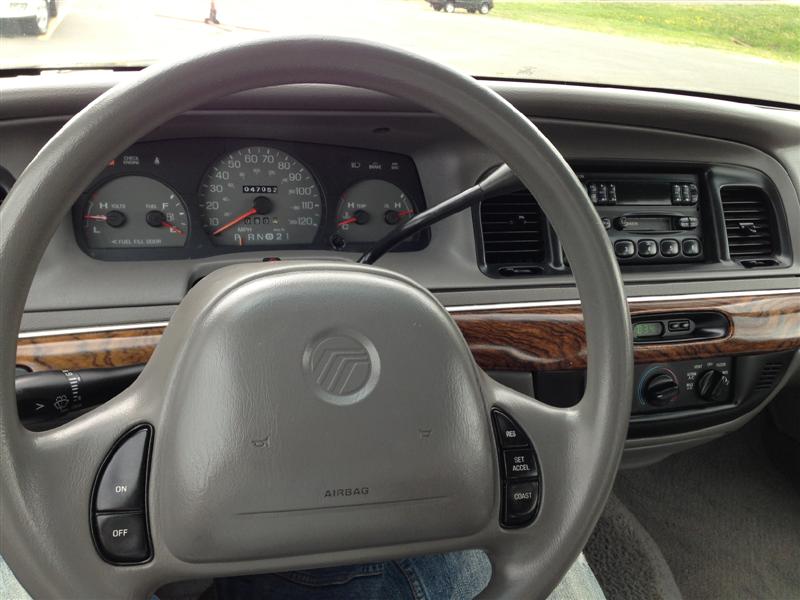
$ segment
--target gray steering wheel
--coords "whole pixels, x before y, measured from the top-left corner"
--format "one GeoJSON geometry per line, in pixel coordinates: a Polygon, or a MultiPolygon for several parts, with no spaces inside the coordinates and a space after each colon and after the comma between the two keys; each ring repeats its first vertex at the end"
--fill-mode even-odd
{"type": "Polygon", "coordinates": [[[529,120],[482,83],[426,59],[372,43],[334,38],[279,38],[244,43],[146,69],[132,81],[114,87],[69,121],[46,145],[19,178],[0,212],[0,506],[0,551],[22,584],[36,597],[145,598],[165,582],[363,562],[473,548],[485,550],[494,567],[484,598],[544,597],[561,579],[585,544],[610,491],[625,440],[632,383],[632,347],[629,318],[618,267],[603,228],[579,182],[559,153],[529,120]],[[182,300],[146,370],[128,390],[92,412],[56,429],[35,433],[21,426],[16,410],[14,380],[16,336],[34,271],[62,216],[107,161],[165,121],[210,100],[242,90],[295,83],[329,83],[365,88],[408,99],[444,116],[495,151],[539,200],[567,252],[582,300],[588,345],[588,378],[584,397],[575,408],[556,409],[497,384],[478,368],[453,320],[428,290],[395,273],[365,265],[313,261],[239,265],[222,269],[203,280],[182,300]],[[145,422],[154,428],[146,498],[153,557],[142,565],[113,566],[98,556],[91,537],[91,489],[104,457],[124,433],[145,422]],[[509,414],[530,437],[538,458],[541,484],[539,514],[531,525],[514,529],[501,526],[501,475],[490,413],[496,407],[509,414]],[[329,360],[349,361],[353,380],[323,377],[329,360]],[[337,491],[359,488],[365,495],[355,499],[337,491]]]}

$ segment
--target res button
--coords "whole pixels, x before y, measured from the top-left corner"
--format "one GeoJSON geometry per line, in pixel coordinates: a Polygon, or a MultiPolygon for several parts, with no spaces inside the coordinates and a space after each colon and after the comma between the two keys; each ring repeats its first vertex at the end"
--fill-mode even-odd
{"type": "Polygon", "coordinates": [[[503,448],[529,447],[529,442],[527,437],[517,425],[508,417],[498,411],[494,411],[493,414],[496,430],[500,443],[503,448]]]}

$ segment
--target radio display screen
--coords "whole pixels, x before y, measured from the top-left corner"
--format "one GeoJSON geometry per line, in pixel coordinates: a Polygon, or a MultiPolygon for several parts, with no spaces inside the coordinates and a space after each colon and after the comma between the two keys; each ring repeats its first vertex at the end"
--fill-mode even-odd
{"type": "Polygon", "coordinates": [[[616,183],[618,203],[625,204],[636,204],[667,205],[671,205],[671,187],[669,182],[650,181],[646,182],[642,181],[621,181],[616,183]]]}
{"type": "Polygon", "coordinates": [[[667,232],[673,230],[672,221],[671,217],[667,216],[626,216],[624,231],[643,232],[667,232]]]}

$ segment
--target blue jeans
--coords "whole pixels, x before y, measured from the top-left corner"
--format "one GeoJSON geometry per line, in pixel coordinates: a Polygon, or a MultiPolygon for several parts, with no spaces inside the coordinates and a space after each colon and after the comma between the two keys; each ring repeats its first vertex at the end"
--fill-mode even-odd
{"type": "MultiPolygon", "coordinates": [[[[458,600],[474,598],[488,583],[491,576],[491,566],[485,554],[479,550],[442,555],[426,556],[387,562],[255,576],[220,579],[215,582],[218,600],[342,600],[458,600]]],[[[548,600],[604,600],[604,595],[585,558],[581,555],[548,600]]],[[[29,596],[18,582],[4,561],[0,557],[0,597],[4,600],[31,600],[29,596]]]]}

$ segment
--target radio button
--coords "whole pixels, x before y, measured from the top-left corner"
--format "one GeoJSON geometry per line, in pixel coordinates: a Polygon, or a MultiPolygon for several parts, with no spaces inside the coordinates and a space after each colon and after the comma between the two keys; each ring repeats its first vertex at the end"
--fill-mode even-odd
{"type": "Polygon", "coordinates": [[[634,256],[636,252],[636,248],[633,242],[629,240],[620,240],[615,242],[614,247],[615,254],[619,258],[629,258],[634,256]]]}
{"type": "Polygon", "coordinates": [[[697,203],[699,198],[699,191],[697,186],[693,184],[691,185],[690,186],[690,204],[693,205],[697,203]]]}
{"type": "Polygon", "coordinates": [[[683,184],[681,187],[681,196],[682,204],[688,205],[691,204],[691,199],[690,186],[687,184],[683,184]]]}
{"type": "Polygon", "coordinates": [[[645,258],[649,258],[658,255],[658,246],[654,240],[644,239],[646,240],[639,240],[638,245],[638,252],[639,256],[645,258]]]}
{"type": "Polygon", "coordinates": [[[611,222],[610,218],[606,217],[601,217],[601,221],[603,225],[606,230],[610,230],[611,228],[611,222]]]}
{"type": "Polygon", "coordinates": [[[671,198],[672,200],[672,204],[677,205],[681,205],[681,186],[677,184],[672,184],[672,194],[671,198]]]}
{"type": "Polygon", "coordinates": [[[683,241],[682,246],[683,254],[688,257],[693,257],[699,255],[701,251],[699,240],[695,239],[687,239],[683,241]]]}
{"type": "Polygon", "coordinates": [[[661,241],[660,248],[662,256],[667,257],[674,257],[679,254],[681,249],[679,244],[677,240],[671,239],[666,239],[661,241]]]}

